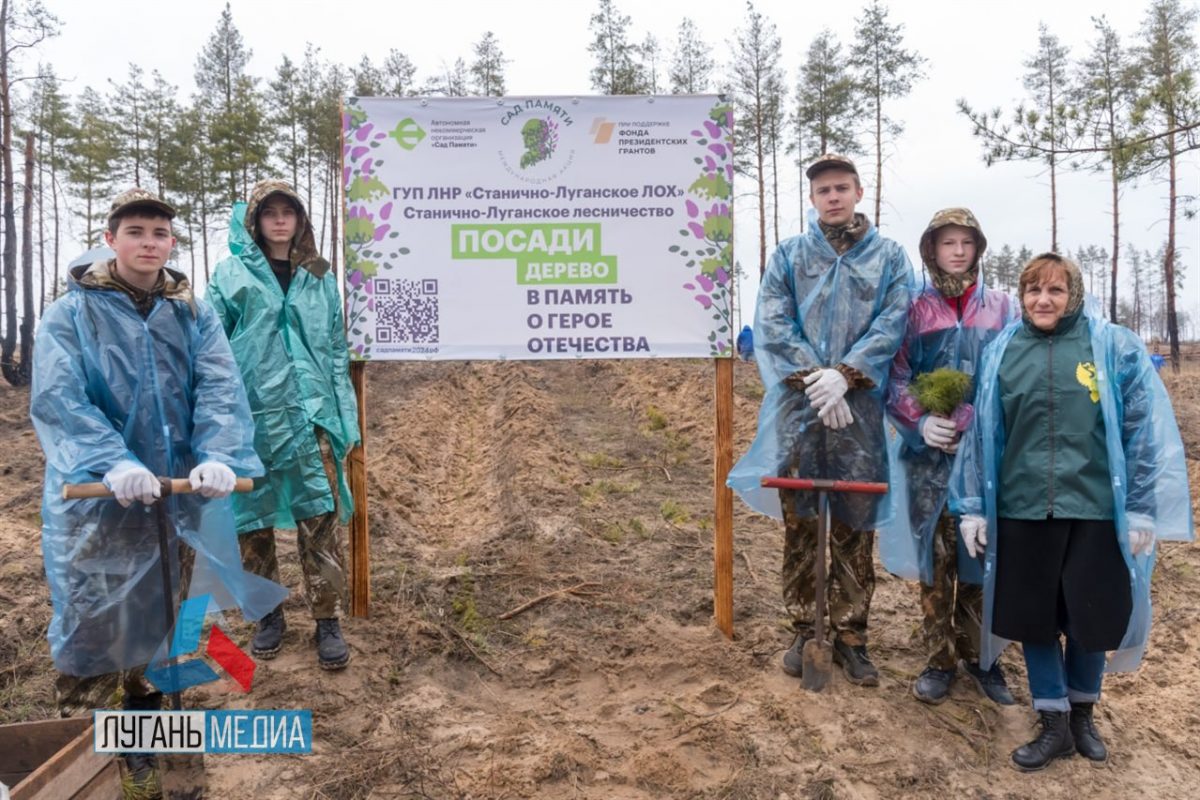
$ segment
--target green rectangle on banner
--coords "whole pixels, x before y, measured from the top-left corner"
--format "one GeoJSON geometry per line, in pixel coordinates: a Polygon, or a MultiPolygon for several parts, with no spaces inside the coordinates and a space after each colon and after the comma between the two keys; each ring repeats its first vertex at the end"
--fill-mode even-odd
{"type": "Polygon", "coordinates": [[[494,259],[517,258],[579,261],[584,255],[598,258],[601,248],[600,223],[565,223],[527,223],[459,224],[451,225],[451,255],[453,259],[494,259]]]}
{"type": "Polygon", "coordinates": [[[539,284],[615,284],[617,280],[617,266],[616,257],[608,256],[583,254],[576,260],[553,260],[537,261],[526,258],[517,259],[517,283],[522,285],[539,284]]]}

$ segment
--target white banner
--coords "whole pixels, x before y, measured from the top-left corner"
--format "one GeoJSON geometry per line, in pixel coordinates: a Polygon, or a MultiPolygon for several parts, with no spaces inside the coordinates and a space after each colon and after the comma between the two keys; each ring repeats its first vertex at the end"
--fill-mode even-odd
{"type": "Polygon", "coordinates": [[[722,357],[732,354],[732,110],[716,96],[667,97],[347,99],[344,112],[345,266],[348,339],[352,358],[369,360],[722,357]]]}

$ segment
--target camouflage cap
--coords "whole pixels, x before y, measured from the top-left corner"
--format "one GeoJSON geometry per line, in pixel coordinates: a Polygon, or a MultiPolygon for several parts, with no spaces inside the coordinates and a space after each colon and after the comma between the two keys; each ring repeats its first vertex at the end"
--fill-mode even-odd
{"type": "Polygon", "coordinates": [[[120,193],[114,197],[107,216],[107,222],[111,222],[114,217],[133,208],[138,207],[153,209],[162,213],[172,220],[177,215],[174,208],[149,191],[135,186],[120,193]]]}
{"type": "Polygon", "coordinates": [[[858,172],[854,162],[849,158],[843,155],[832,153],[827,153],[819,156],[807,167],[805,174],[810,180],[822,171],[835,168],[851,172],[857,176],[858,172]]]}

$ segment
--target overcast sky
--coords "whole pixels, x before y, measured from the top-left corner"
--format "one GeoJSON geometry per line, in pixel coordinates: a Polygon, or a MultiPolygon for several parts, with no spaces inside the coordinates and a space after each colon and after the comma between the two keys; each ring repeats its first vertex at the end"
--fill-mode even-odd
{"type": "MultiPolygon", "coordinates": [[[[1078,56],[1094,37],[1090,16],[1105,14],[1128,44],[1134,40],[1147,4],[1140,0],[961,2],[954,4],[891,0],[891,20],[905,24],[905,44],[927,58],[927,78],[889,112],[907,126],[884,164],[884,233],[901,242],[915,260],[918,237],[935,209],[962,204],[975,210],[993,247],[1027,245],[1036,252],[1050,246],[1049,179],[1042,165],[1019,162],[985,168],[968,122],[956,113],[955,100],[963,96],[976,107],[1011,106],[1023,96],[1022,65],[1036,45],[1038,22],[1044,22],[1078,56]]],[[[269,78],[285,53],[298,61],[309,40],[330,60],[353,66],[365,53],[378,63],[392,47],[406,53],[417,66],[419,83],[461,57],[469,62],[472,46],[487,29],[493,31],[510,62],[506,76],[509,95],[591,95],[588,21],[599,2],[545,2],[538,0],[331,3],[327,0],[233,0],[233,19],[253,53],[249,72],[269,78]]],[[[87,85],[106,91],[108,78],[122,80],[130,62],[160,73],[190,95],[196,57],[215,27],[225,0],[195,0],[158,6],[140,0],[44,0],[63,23],[61,36],[41,46],[37,57],[52,64],[72,96],[87,85]]],[[[690,16],[723,63],[728,42],[745,17],[744,4],[667,0],[644,4],[618,0],[617,9],[631,17],[634,40],[654,33],[668,59],[681,18],[690,16]]],[[[828,26],[848,49],[862,4],[760,0],[754,5],[778,27],[789,86],[794,90],[797,68],[815,33],[828,26]]],[[[1078,245],[1111,246],[1108,182],[1104,174],[1061,175],[1059,182],[1059,244],[1073,252],[1078,245]]],[[[1164,182],[1147,179],[1123,191],[1121,241],[1155,250],[1166,237],[1166,190],[1164,182]]],[[[1180,217],[1178,241],[1188,278],[1179,306],[1200,319],[1200,221],[1180,217]]],[[[738,258],[747,268],[758,269],[753,204],[741,203],[738,230],[738,258]]],[[[785,236],[798,231],[797,180],[789,176],[782,201],[781,228],[785,236]]],[[[1181,192],[1200,195],[1200,155],[1191,152],[1180,167],[1181,192]]],[[[864,157],[859,164],[868,184],[862,210],[869,212],[873,168],[864,157]]]]}

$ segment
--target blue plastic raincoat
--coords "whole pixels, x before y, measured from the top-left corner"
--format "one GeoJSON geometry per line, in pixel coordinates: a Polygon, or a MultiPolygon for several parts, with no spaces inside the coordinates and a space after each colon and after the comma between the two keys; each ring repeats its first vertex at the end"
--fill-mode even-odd
{"type": "MultiPolygon", "coordinates": [[[[984,347],[1021,314],[1014,297],[986,288],[981,276],[964,301],[961,317],[932,283],[928,283],[910,304],[905,339],[893,362],[886,407],[897,435],[891,436],[888,443],[891,487],[887,500],[892,506],[888,524],[879,530],[880,558],[886,568],[895,575],[931,584],[933,569],[933,532],[948,499],[950,471],[955,457],[925,444],[919,428],[927,413],[909,392],[913,377],[942,368],[956,369],[975,378],[984,347]]],[[[968,555],[960,541],[957,561],[959,581],[981,583],[982,566],[968,555]]],[[[976,385],[974,379],[964,403],[973,404],[976,385]]]]}
{"type": "MultiPolygon", "coordinates": [[[[1121,551],[1129,570],[1133,608],[1120,648],[1110,656],[1106,671],[1131,671],[1141,663],[1151,624],[1150,583],[1157,551],[1134,557],[1129,550],[1128,532],[1131,528],[1152,530],[1158,540],[1191,541],[1194,534],[1184,450],[1170,400],[1141,340],[1128,329],[1104,321],[1091,297],[1084,307],[1095,361],[1114,502],[1113,517],[1121,551]]],[[[996,570],[997,480],[1007,438],[997,376],[1007,345],[1022,323],[1011,324],[985,350],[981,367],[974,422],[963,441],[951,475],[950,508],[955,515],[973,514],[987,517],[989,534],[984,565],[984,606],[981,666],[991,666],[1009,641],[991,634],[996,570]]]]}
{"type": "Polygon", "coordinates": [[[232,256],[219,263],[205,295],[221,319],[243,378],[256,426],[255,447],[269,475],[252,493],[234,498],[238,533],[270,527],[296,528],[295,520],[309,519],[334,510],[335,503],[322,462],[315,428],[326,431],[336,461],[342,522],[349,519],[354,507],[342,466],[347,453],[360,441],[356,397],[348,376],[348,353],[336,276],[316,253],[307,216],[301,216],[293,255],[304,254],[295,266],[286,297],[250,229],[257,205],[277,191],[300,200],[283,182],[263,182],[270,191],[256,194],[251,204],[235,203],[230,222],[229,245],[232,256]]]}
{"type": "MultiPolygon", "coordinates": [[[[753,335],[756,359],[765,390],[755,440],[730,473],[727,483],[755,510],[779,519],[781,512],[778,490],[761,488],[761,477],[782,475],[864,481],[887,481],[887,465],[884,453],[883,399],[892,360],[902,341],[912,282],[912,267],[903,249],[872,226],[861,240],[840,257],[821,232],[816,212],[811,211],[808,232],[782,242],[770,260],[760,286],[753,335]],[[845,395],[855,423],[837,432],[822,424],[804,394],[783,381],[793,373],[840,364],[856,369],[874,384],[871,389],[852,389],[845,395]]],[[[874,496],[834,493],[831,498],[832,516],[857,530],[873,530],[880,505],[874,496]]],[[[799,494],[797,514],[816,516],[815,492],[799,494]]]]}
{"type": "MultiPolygon", "coordinates": [[[[158,476],[185,477],[200,461],[219,461],[244,478],[262,474],[262,465],[252,449],[252,424],[238,372],[216,315],[208,308],[195,306],[183,275],[169,272],[171,289],[143,319],[125,292],[89,284],[86,279],[47,309],[35,339],[31,416],[46,458],[43,504],[42,549],[54,612],[48,633],[52,658],[60,671],[75,676],[93,676],[146,665],[167,638],[156,509],[137,503],[125,508],[112,499],[63,500],[63,484],[94,482],[123,462],[143,466],[158,476]]],[[[286,599],[286,588],[243,571],[229,499],[207,500],[197,495],[179,495],[164,499],[174,529],[170,535],[172,586],[180,585],[176,535],[197,551],[189,597],[213,596],[209,609],[239,607],[248,619],[258,619],[286,599]]],[[[77,268],[76,282],[89,270],[108,271],[109,262],[77,268]]]]}

